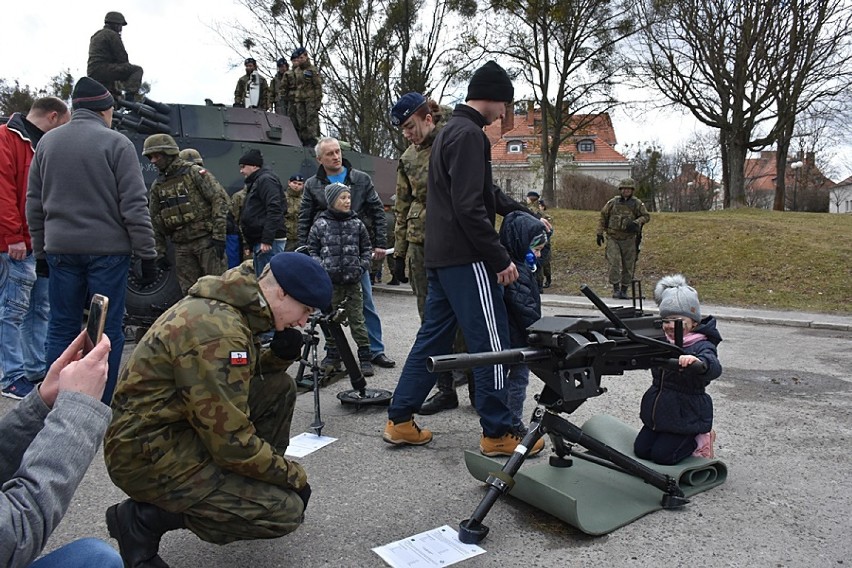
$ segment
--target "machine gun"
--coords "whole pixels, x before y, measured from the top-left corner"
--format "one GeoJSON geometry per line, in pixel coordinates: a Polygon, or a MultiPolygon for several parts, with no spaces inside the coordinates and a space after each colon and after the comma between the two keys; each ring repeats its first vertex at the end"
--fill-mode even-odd
{"type": "Polygon", "coordinates": [[[542,436],[549,435],[555,455],[549,458],[552,467],[571,467],[571,456],[621,471],[639,478],[662,491],[662,508],[683,507],[688,501],[674,478],[651,469],[588,435],[561,415],[572,413],[588,399],[606,393],[600,379],[605,375],[622,375],[625,371],[663,366],[673,368],[682,350],[683,329],[680,320],[675,323],[675,344],[667,343],[658,317],[647,315],[635,307],[611,309],[587,286],[583,284],[581,291],[605,317],[580,317],[566,316],[544,317],[527,329],[529,347],[489,353],[444,355],[429,358],[426,365],[432,373],[488,365],[524,363],[544,382],[544,389],[535,397],[538,405],[533,414],[529,430],[500,472],[488,475],[488,492],[471,516],[459,524],[459,539],[466,544],[480,543],[490,531],[482,522],[499,497],[509,492],[514,484],[513,478],[524,462],[528,452],[542,436]],[[571,450],[574,443],[590,451],[578,453],[571,450]]]}
{"type": "Polygon", "coordinates": [[[145,97],[142,102],[135,102],[124,99],[117,99],[117,105],[121,107],[121,111],[113,114],[113,127],[117,129],[145,134],[163,133],[171,134],[171,109],[169,105],[154,101],[145,97]]]}

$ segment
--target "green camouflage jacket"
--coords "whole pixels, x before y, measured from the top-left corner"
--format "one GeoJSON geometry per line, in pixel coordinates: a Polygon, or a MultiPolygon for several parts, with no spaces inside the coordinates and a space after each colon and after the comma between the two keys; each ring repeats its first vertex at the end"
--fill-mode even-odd
{"type": "Polygon", "coordinates": [[[158,177],[152,184],[149,200],[150,215],[155,234],[156,246],[159,257],[166,254],[166,236],[176,243],[186,243],[205,236],[214,239],[224,241],[225,239],[229,199],[226,191],[209,171],[191,162],[176,158],[158,177]]]}
{"type": "Polygon", "coordinates": [[[453,111],[450,107],[441,107],[442,114],[433,130],[428,134],[420,145],[411,144],[404,152],[399,160],[397,173],[396,200],[394,206],[395,224],[394,233],[395,244],[394,257],[405,258],[409,243],[424,244],[426,215],[426,199],[429,162],[433,141],[453,111]]]}
{"type": "Polygon", "coordinates": [[[607,202],[601,210],[597,231],[598,236],[606,233],[609,237],[619,240],[628,238],[640,232],[642,227],[650,221],[650,216],[643,202],[635,197],[625,200],[621,196],[616,196],[607,202]],[[635,220],[640,226],[638,231],[628,231],[629,224],[635,220]]]}
{"type": "Polygon", "coordinates": [[[278,109],[286,111],[289,103],[291,95],[289,83],[290,83],[290,71],[283,73],[276,73],[272,78],[268,92],[269,99],[267,103],[267,109],[272,110],[277,109],[280,104],[284,109],[278,109]]]}
{"type": "Polygon", "coordinates": [[[179,512],[206,498],[225,474],[231,473],[299,491],[307,482],[303,466],[282,456],[268,443],[257,436],[249,414],[248,397],[251,378],[261,371],[266,380],[292,380],[275,374],[290,364],[259,348],[254,335],[272,329],[273,316],[262,296],[250,260],[220,276],[205,276],[189,289],[188,295],[160,316],[136,347],[120,376],[112,403],[113,418],[104,441],[104,457],[112,481],[134,499],[150,502],[168,502],[170,511],[179,512]]]}
{"type": "Polygon", "coordinates": [[[291,86],[292,100],[298,102],[312,101],[318,104],[322,102],[322,77],[318,70],[309,60],[291,70],[291,75],[293,82],[291,86]]]}
{"type": "Polygon", "coordinates": [[[303,191],[298,192],[291,190],[288,186],[285,192],[287,204],[287,211],[285,215],[285,222],[287,233],[287,240],[294,243],[298,241],[298,223],[303,191]]]}
{"type": "MultiPolygon", "coordinates": [[[[251,78],[251,74],[247,74],[239,77],[234,94],[234,105],[240,107],[244,107],[246,102],[246,96],[251,78]]],[[[269,95],[268,88],[268,84],[265,78],[258,74],[260,89],[257,108],[264,110],[268,110],[269,95]]]]}
{"type": "Polygon", "coordinates": [[[109,27],[107,25],[93,35],[90,40],[87,67],[87,75],[97,74],[98,70],[104,65],[129,62],[128,55],[125,48],[120,34],[109,27]]]}

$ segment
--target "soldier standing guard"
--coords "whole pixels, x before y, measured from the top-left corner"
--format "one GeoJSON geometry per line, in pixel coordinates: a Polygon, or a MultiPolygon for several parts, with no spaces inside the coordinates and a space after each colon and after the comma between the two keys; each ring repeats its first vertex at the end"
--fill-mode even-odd
{"type": "Polygon", "coordinates": [[[290,66],[285,58],[283,56],[277,60],[277,72],[273,77],[270,85],[269,94],[270,101],[268,101],[267,108],[280,115],[287,115],[289,102],[290,91],[288,83],[288,73],[290,66]]]}
{"type": "Polygon", "coordinates": [[[613,287],[612,298],[627,299],[627,289],[633,278],[637,256],[637,248],[643,225],[650,221],[650,216],[643,202],[633,196],[636,182],[630,178],[625,178],[619,184],[620,196],[614,197],[605,204],[601,211],[596,238],[597,246],[604,244],[604,233],[606,233],[606,257],[609,267],[608,278],[613,287]]]}
{"type": "Polygon", "coordinates": [[[257,65],[254,58],[247,58],[244,62],[246,74],[238,79],[234,95],[234,107],[242,107],[257,108],[263,110],[267,110],[268,98],[268,84],[265,78],[261,76],[257,71],[257,65]],[[252,91],[256,89],[256,101],[253,102],[252,91]]]}
{"type": "Polygon", "coordinates": [[[172,137],[166,134],[153,134],[146,139],[143,146],[143,153],[158,169],[160,174],[151,187],[150,202],[150,213],[154,229],[159,265],[164,268],[168,267],[166,236],[174,243],[177,276],[183,294],[203,275],[221,275],[226,269],[224,258],[228,196],[224,189],[210,172],[194,163],[180,158],[178,146],[172,137]]]}
{"type": "Polygon", "coordinates": [[[285,215],[285,222],[287,233],[287,243],[285,247],[285,251],[294,251],[298,246],[298,220],[303,193],[305,178],[300,174],[294,174],[289,179],[286,194],[287,209],[285,215]]]}
{"type": "Polygon", "coordinates": [[[319,71],[309,60],[307,50],[302,46],[293,51],[291,58],[293,63],[292,76],[293,107],[295,111],[290,113],[291,118],[295,115],[294,125],[304,146],[312,147],[317,143],[319,136],[319,110],[322,100],[322,79],[319,71]]]}

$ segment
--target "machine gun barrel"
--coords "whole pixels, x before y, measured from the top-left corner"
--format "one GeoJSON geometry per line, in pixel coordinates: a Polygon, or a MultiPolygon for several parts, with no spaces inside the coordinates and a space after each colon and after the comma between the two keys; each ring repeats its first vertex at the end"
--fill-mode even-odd
{"type": "Polygon", "coordinates": [[[429,357],[427,361],[427,369],[431,372],[442,372],[460,369],[466,369],[481,366],[519,363],[540,360],[549,358],[552,354],[551,350],[546,348],[518,348],[495,352],[485,352],[470,354],[452,354],[429,357]]]}

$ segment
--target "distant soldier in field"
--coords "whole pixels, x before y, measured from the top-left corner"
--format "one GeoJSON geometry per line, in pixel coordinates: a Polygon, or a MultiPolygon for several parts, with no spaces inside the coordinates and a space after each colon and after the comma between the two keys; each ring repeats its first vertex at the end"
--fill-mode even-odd
{"type": "Polygon", "coordinates": [[[290,93],[288,72],[290,68],[286,58],[282,57],[277,60],[277,72],[273,77],[270,85],[269,94],[270,99],[266,107],[280,115],[288,115],[288,110],[290,93]]]}
{"type": "Polygon", "coordinates": [[[314,146],[319,138],[319,109],[322,102],[322,80],[319,70],[310,62],[307,50],[303,47],[298,47],[292,54],[291,61],[294,62],[292,70],[293,86],[293,107],[295,111],[290,113],[291,118],[295,113],[296,118],[294,122],[300,139],[305,146],[314,146]]]}
{"type": "Polygon", "coordinates": [[[153,134],[146,139],[143,146],[143,154],[156,166],[160,173],[151,188],[149,208],[154,229],[158,259],[161,266],[168,266],[166,238],[174,244],[176,272],[183,294],[202,276],[223,274],[226,267],[224,257],[228,196],[224,189],[210,172],[198,165],[180,158],[178,146],[172,137],[166,134],[153,134]]]}
{"type": "Polygon", "coordinates": [[[124,96],[127,100],[136,101],[139,97],[142,81],[143,71],[142,67],[130,63],[121,36],[123,26],[127,25],[127,21],[120,12],[111,11],[106,14],[104,21],[104,27],[93,35],[90,40],[87,67],[87,75],[99,82],[115,93],[119,94],[115,86],[116,81],[123,82],[124,96]]]}
{"type": "Polygon", "coordinates": [[[285,219],[287,232],[287,243],[285,247],[285,251],[294,251],[298,246],[299,215],[303,193],[305,178],[300,174],[294,174],[289,179],[286,191],[287,211],[285,215],[285,219]]]}
{"type": "Polygon", "coordinates": [[[268,110],[268,84],[265,78],[260,75],[257,71],[257,66],[255,58],[247,58],[244,63],[246,74],[239,78],[234,94],[234,107],[244,107],[257,108],[263,110],[268,110]],[[257,90],[257,104],[251,104],[251,92],[253,85],[257,90]]]}
{"type": "Polygon", "coordinates": [[[597,245],[602,246],[606,240],[606,257],[609,267],[609,281],[613,287],[612,298],[627,299],[627,290],[634,276],[638,242],[641,237],[642,227],[650,221],[650,216],[643,202],[633,196],[635,188],[635,180],[626,177],[619,184],[620,196],[614,197],[605,204],[601,211],[596,238],[597,245]]]}

